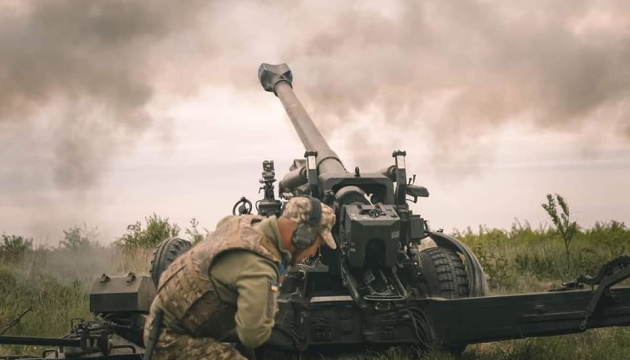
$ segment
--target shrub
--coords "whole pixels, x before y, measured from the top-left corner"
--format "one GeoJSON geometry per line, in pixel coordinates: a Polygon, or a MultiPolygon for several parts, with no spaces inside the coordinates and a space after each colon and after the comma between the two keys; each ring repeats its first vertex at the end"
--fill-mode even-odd
{"type": "Polygon", "coordinates": [[[487,250],[482,244],[479,244],[474,247],[474,252],[483,268],[485,273],[489,276],[488,283],[491,289],[495,289],[508,286],[511,281],[511,276],[509,263],[505,256],[492,251],[487,250]]]}
{"type": "Polygon", "coordinates": [[[84,222],[83,227],[77,226],[72,227],[67,230],[63,230],[64,236],[64,240],[59,241],[59,248],[63,250],[78,251],[86,251],[99,246],[96,241],[97,234],[96,229],[88,230],[87,226],[84,222]]]}
{"type": "Polygon", "coordinates": [[[127,226],[128,232],[121,237],[117,242],[120,245],[127,247],[146,247],[144,248],[155,247],[161,241],[167,238],[177,236],[180,231],[179,225],[169,223],[169,219],[160,217],[155,214],[145,218],[146,225],[144,228],[140,221],[127,226]]]}
{"type": "Polygon", "coordinates": [[[192,227],[185,229],[185,233],[190,236],[190,241],[194,244],[195,244],[204,239],[207,234],[209,234],[208,230],[204,228],[203,230],[206,234],[202,234],[199,230],[198,225],[199,227],[199,223],[196,218],[192,218],[190,222],[191,226],[192,227]]]}
{"type": "Polygon", "coordinates": [[[613,220],[609,222],[596,222],[592,228],[585,230],[583,234],[586,242],[589,244],[606,251],[606,256],[611,259],[627,253],[630,248],[630,231],[623,222],[613,220]]]}
{"type": "Polygon", "coordinates": [[[564,198],[556,193],[554,198],[552,194],[547,194],[547,203],[540,204],[551,218],[562,238],[564,243],[567,266],[567,273],[571,273],[571,267],[570,246],[574,237],[578,232],[578,226],[576,222],[570,220],[570,213],[568,205],[564,198]],[[558,211],[558,205],[562,211],[559,215],[558,211]]]}
{"type": "Polygon", "coordinates": [[[32,250],[32,246],[33,240],[25,238],[22,236],[1,234],[0,237],[0,254],[8,261],[16,260],[14,261],[21,260],[27,251],[32,250]]]}

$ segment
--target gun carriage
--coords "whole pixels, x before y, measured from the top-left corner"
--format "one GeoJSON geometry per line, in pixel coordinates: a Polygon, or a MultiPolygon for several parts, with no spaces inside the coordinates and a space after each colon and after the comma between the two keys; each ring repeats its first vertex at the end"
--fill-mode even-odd
{"type": "MultiPolygon", "coordinates": [[[[630,257],[624,256],[604,264],[596,276],[583,276],[555,291],[528,294],[489,296],[482,266],[470,249],[458,240],[439,231],[432,231],[421,216],[412,212],[407,202],[429,197],[428,190],[408,179],[404,151],[393,151],[393,164],[377,171],[364,173],[359,167],[349,172],[337,155],[329,146],[293,92],[293,76],[287,65],[261,64],[258,74],[263,89],[273,93],[279,98],[306,150],[304,158],[295,160],[289,171],[278,183],[278,197],[274,194],[275,172],[273,161],[264,160],[261,183],[264,196],[254,205],[244,197],[233,207],[234,214],[248,214],[255,208],[259,215],[269,216],[281,214],[283,201],[294,196],[308,194],[333,207],[338,218],[332,232],[338,244],[337,250],[322,248],[319,255],[289,269],[280,289],[275,329],[266,346],[298,352],[316,348],[412,346],[418,349],[441,348],[455,353],[463,351],[468,344],[518,338],[576,333],[599,327],[626,326],[630,324],[630,287],[612,287],[630,276],[630,257]]],[[[191,244],[179,238],[170,238],[159,244],[152,261],[151,276],[105,276],[96,280],[90,295],[90,308],[96,319],[73,323],[71,334],[62,338],[0,336],[0,343],[41,345],[60,347],[30,359],[70,358],[81,359],[143,359],[142,327],[160,274],[177,256],[190,248],[191,244]]]]}

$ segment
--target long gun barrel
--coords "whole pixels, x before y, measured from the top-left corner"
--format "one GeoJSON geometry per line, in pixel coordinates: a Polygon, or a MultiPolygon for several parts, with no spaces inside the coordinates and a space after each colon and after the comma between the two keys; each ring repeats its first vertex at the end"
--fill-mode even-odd
{"type": "Polygon", "coordinates": [[[272,65],[264,63],[260,65],[258,73],[259,79],[264,90],[274,93],[281,101],[306,150],[312,150],[317,151],[317,162],[319,173],[345,173],[346,171],[342,163],[335,152],[333,152],[294,93],[292,87],[292,72],[286,64],[272,65]]]}

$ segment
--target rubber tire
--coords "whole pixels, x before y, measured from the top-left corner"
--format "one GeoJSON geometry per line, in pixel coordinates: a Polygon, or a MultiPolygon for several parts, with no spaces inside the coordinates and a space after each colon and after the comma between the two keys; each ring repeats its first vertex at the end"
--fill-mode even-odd
{"type": "MultiPolygon", "coordinates": [[[[470,296],[470,288],[468,276],[462,258],[455,251],[445,248],[436,247],[426,249],[420,252],[419,256],[427,292],[429,297],[440,297],[450,299],[462,298],[470,296]]],[[[455,356],[460,356],[466,348],[467,344],[458,344],[456,345],[445,346],[443,350],[455,356]]]]}
{"type": "Polygon", "coordinates": [[[468,276],[463,261],[459,255],[452,250],[445,248],[436,247],[423,250],[419,253],[420,263],[428,297],[440,297],[450,299],[462,298],[470,296],[469,281],[468,276]]]}
{"type": "Polygon", "coordinates": [[[153,254],[153,258],[151,262],[150,272],[152,280],[156,288],[158,289],[159,279],[164,270],[179,256],[187,251],[192,247],[192,243],[190,241],[176,237],[171,237],[173,238],[166,239],[160,242],[153,254]]]}

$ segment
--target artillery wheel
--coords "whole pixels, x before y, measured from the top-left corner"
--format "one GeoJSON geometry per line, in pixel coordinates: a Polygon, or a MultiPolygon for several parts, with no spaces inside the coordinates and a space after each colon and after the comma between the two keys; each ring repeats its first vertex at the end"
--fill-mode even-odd
{"type": "MultiPolygon", "coordinates": [[[[428,297],[440,297],[450,299],[462,298],[470,296],[470,291],[468,275],[462,258],[454,251],[450,249],[438,247],[433,247],[420,251],[419,255],[420,263],[424,280],[425,289],[428,297]]],[[[465,344],[448,345],[443,349],[453,355],[458,356],[462,354],[467,345],[465,344]]]]}
{"type": "Polygon", "coordinates": [[[460,256],[454,251],[450,249],[438,247],[424,249],[419,254],[420,266],[421,266],[426,292],[428,297],[441,297],[451,299],[466,297],[470,295],[469,281],[465,266],[460,256]]]}
{"type": "Polygon", "coordinates": [[[164,240],[159,243],[153,254],[153,258],[151,262],[150,274],[153,282],[156,287],[158,287],[160,277],[164,270],[179,256],[189,250],[192,246],[191,242],[177,237],[173,237],[164,240]]]}

